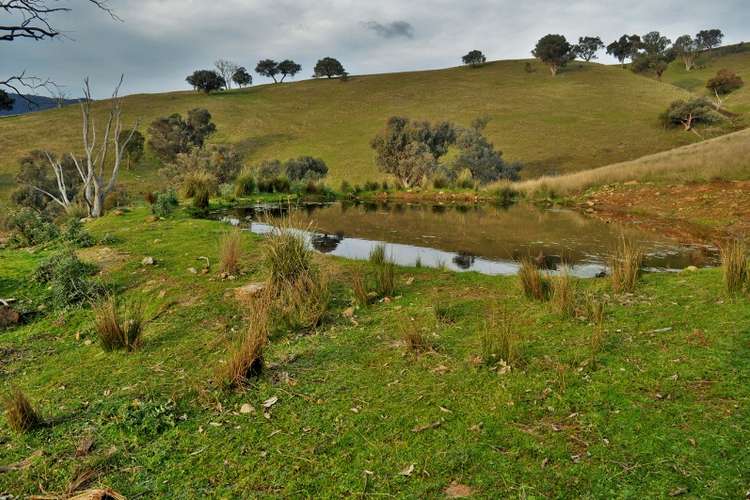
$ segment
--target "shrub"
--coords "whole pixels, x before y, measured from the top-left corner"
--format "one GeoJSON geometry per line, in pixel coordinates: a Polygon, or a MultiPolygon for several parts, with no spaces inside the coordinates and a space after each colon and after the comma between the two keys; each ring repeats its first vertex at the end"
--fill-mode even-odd
{"type": "Polygon", "coordinates": [[[635,289],[640,274],[643,257],[643,251],[631,242],[622,237],[616,251],[610,259],[610,268],[613,291],[617,293],[632,293],[635,289]]]}
{"type": "Polygon", "coordinates": [[[4,218],[4,227],[11,235],[10,242],[12,246],[20,247],[33,246],[49,242],[59,237],[59,230],[55,225],[40,213],[30,208],[20,208],[15,210],[11,210],[8,215],[4,218]]]}
{"type": "Polygon", "coordinates": [[[93,246],[95,242],[94,238],[86,231],[83,224],[79,218],[74,217],[69,219],[65,227],[65,231],[63,234],[63,238],[72,245],[81,248],[87,248],[93,246]]]}
{"type": "Polygon", "coordinates": [[[13,387],[8,395],[4,399],[5,411],[9,427],[14,431],[18,433],[24,433],[32,430],[40,426],[42,422],[40,418],[29,401],[20,389],[13,387]]]}
{"type": "Polygon", "coordinates": [[[342,194],[346,194],[351,193],[353,189],[351,185],[348,181],[344,180],[343,179],[340,186],[340,190],[342,194]]]}
{"type": "Polygon", "coordinates": [[[706,87],[720,95],[726,95],[740,88],[744,85],[743,79],[734,72],[727,69],[721,69],[714,78],[708,80],[706,87]]]}
{"type": "Polygon", "coordinates": [[[516,366],[520,361],[520,352],[518,335],[516,334],[514,325],[509,315],[505,312],[499,324],[493,316],[489,324],[486,325],[481,337],[481,343],[482,361],[489,366],[495,366],[503,363],[508,366],[516,366]]]}
{"type": "Polygon", "coordinates": [[[208,209],[210,205],[210,191],[205,186],[196,188],[193,198],[192,207],[196,213],[201,214],[205,214],[208,209]]]}
{"type": "Polygon", "coordinates": [[[161,192],[156,195],[155,201],[152,206],[152,212],[159,217],[168,217],[179,205],[176,193],[172,188],[164,192],[161,192]]]}
{"type": "Polygon", "coordinates": [[[156,195],[151,191],[147,191],[144,195],[144,202],[145,200],[148,205],[153,205],[156,201],[156,195]]]}
{"type": "Polygon", "coordinates": [[[750,278],[750,265],[748,262],[748,255],[746,246],[740,240],[734,240],[721,247],[720,251],[722,264],[723,278],[726,291],[731,295],[741,292],[743,288],[750,278]]]}
{"type": "Polygon", "coordinates": [[[706,99],[701,97],[692,99],[688,101],[680,100],[674,101],[664,113],[660,117],[663,123],[667,127],[671,127],[682,126],[685,131],[691,131],[698,124],[712,124],[721,120],[721,116],[714,111],[712,106],[706,99]]]}
{"type": "Polygon", "coordinates": [[[287,177],[290,181],[313,180],[319,180],[326,176],[328,172],[328,167],[322,159],[307,156],[303,156],[296,159],[289,160],[285,163],[284,168],[287,177]]]}
{"type": "Polygon", "coordinates": [[[575,283],[570,274],[569,268],[565,266],[560,271],[558,275],[554,276],[551,280],[551,301],[556,311],[564,316],[574,316],[576,307],[576,296],[575,283]]]}
{"type": "Polygon", "coordinates": [[[117,208],[127,206],[130,202],[130,197],[128,193],[123,187],[117,187],[107,195],[104,200],[103,208],[107,211],[117,208]]]}
{"type": "Polygon", "coordinates": [[[474,189],[475,183],[471,171],[467,168],[460,171],[456,179],[456,186],[461,189],[474,189]]]}
{"type": "Polygon", "coordinates": [[[51,303],[56,307],[65,307],[95,300],[103,291],[103,286],[98,282],[90,278],[97,271],[97,267],[92,264],[82,262],[72,250],[67,250],[60,253],[53,255],[39,265],[34,275],[35,281],[49,285],[51,293],[51,303]]]}
{"type": "Polygon", "coordinates": [[[380,187],[380,183],[373,181],[367,181],[364,186],[364,190],[367,191],[378,191],[380,187]]]}
{"type": "Polygon", "coordinates": [[[439,173],[433,177],[432,182],[434,189],[443,189],[448,188],[450,184],[450,180],[444,175],[439,173]]]}
{"type": "Polygon", "coordinates": [[[235,195],[239,197],[249,196],[255,193],[257,185],[254,175],[247,173],[249,174],[244,174],[238,177],[235,184],[235,195]]]}
{"type": "Polygon", "coordinates": [[[520,282],[524,293],[527,298],[542,301],[547,300],[549,296],[549,282],[531,258],[526,257],[522,259],[520,263],[519,276],[520,282]]]}
{"type": "Polygon", "coordinates": [[[272,188],[273,192],[278,193],[289,193],[291,188],[291,184],[289,180],[286,176],[280,176],[272,179],[272,188]]]}
{"type": "Polygon", "coordinates": [[[235,228],[224,235],[220,242],[220,267],[221,271],[227,273],[235,275],[239,273],[240,269],[240,261],[242,257],[242,235],[240,230],[235,228]]]}
{"type": "Polygon", "coordinates": [[[116,297],[112,295],[94,307],[94,326],[101,345],[105,351],[124,350],[130,352],[135,350],[139,346],[143,327],[143,311],[141,303],[128,304],[124,309],[124,313],[119,310],[116,297]]]}

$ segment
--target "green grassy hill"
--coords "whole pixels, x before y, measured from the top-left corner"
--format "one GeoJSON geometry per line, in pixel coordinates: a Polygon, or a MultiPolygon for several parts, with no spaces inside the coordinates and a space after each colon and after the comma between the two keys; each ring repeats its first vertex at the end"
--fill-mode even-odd
{"type": "Polygon", "coordinates": [[[727,69],[734,71],[745,80],[746,85],[742,88],[730,95],[724,104],[735,113],[750,113],[750,48],[745,51],[734,53],[705,55],[697,61],[697,67],[690,71],[686,71],[684,64],[678,61],[673,62],[662,77],[662,81],[698,94],[710,95],[705,86],[707,81],[716,75],[718,70],[727,69]]]}
{"type": "MultiPolygon", "coordinates": [[[[610,66],[576,63],[553,79],[544,67],[533,62],[534,73],[525,71],[526,61],[499,61],[474,70],[466,67],[441,70],[353,77],[349,82],[319,80],[264,86],[206,96],[192,92],[129,96],[124,104],[127,126],[139,118],[143,131],[154,118],[203,106],[213,114],[219,131],[211,140],[236,144],[246,153],[248,162],[272,158],[284,159],[304,154],[322,157],[331,167],[331,182],[337,184],[343,179],[356,182],[380,178],[368,143],[392,114],[419,119],[450,120],[467,125],[476,117],[484,114],[492,118],[486,133],[507,158],[527,163],[526,176],[576,171],[636,158],[697,140],[692,134],[663,130],[656,117],[672,100],[687,95],[687,91],[610,66]]],[[[37,147],[61,153],[80,148],[80,116],[76,105],[65,109],[42,112],[26,116],[0,119],[0,199],[11,190],[19,157],[37,147]]],[[[125,175],[125,181],[154,181],[152,166],[125,175]]],[[[95,82],[99,91],[107,90],[104,82],[95,82]]]]}

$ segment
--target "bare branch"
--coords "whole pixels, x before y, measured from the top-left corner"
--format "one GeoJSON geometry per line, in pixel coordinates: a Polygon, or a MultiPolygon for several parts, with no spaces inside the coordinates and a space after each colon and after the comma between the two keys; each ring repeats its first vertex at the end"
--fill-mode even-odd
{"type": "MultiPolygon", "coordinates": [[[[62,32],[52,24],[50,18],[54,14],[71,12],[71,7],[59,6],[51,6],[51,2],[58,0],[0,0],[0,9],[17,20],[7,25],[0,25],[0,41],[12,41],[20,39],[45,40],[61,36],[62,32]]],[[[86,0],[91,4],[104,11],[114,20],[122,21],[109,6],[106,0],[86,0]]]]}

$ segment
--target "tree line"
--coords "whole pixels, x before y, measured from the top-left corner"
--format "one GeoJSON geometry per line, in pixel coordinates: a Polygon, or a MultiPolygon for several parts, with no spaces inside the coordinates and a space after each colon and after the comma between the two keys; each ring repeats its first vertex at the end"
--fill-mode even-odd
{"type": "MultiPolygon", "coordinates": [[[[231,90],[233,83],[241,88],[252,85],[252,76],[245,67],[225,59],[219,59],[214,64],[215,69],[196,70],[185,79],[195,90],[207,93],[222,90],[231,90]]],[[[255,71],[258,75],[272,79],[274,83],[283,83],[287,77],[292,78],[302,71],[302,66],[290,59],[279,61],[272,59],[262,59],[256,64],[255,71]]],[[[320,78],[325,77],[330,79],[336,77],[346,78],[348,74],[340,61],[331,57],[324,57],[315,64],[313,78],[320,78]]]]}

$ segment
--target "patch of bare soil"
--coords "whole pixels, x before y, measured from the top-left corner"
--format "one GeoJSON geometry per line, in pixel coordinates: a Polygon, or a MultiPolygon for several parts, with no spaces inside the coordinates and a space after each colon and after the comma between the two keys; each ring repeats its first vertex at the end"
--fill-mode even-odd
{"type": "Polygon", "coordinates": [[[630,183],[604,187],[578,200],[579,207],[591,215],[606,221],[613,221],[637,224],[642,228],[672,237],[685,242],[717,243],[728,237],[750,238],[750,181],[717,181],[708,183],[695,183],[672,185],[665,185],[630,183]]]}
{"type": "Polygon", "coordinates": [[[94,263],[100,267],[104,273],[110,272],[119,268],[128,260],[128,254],[105,246],[103,247],[94,247],[81,249],[77,252],[80,259],[84,261],[94,263]]]}

